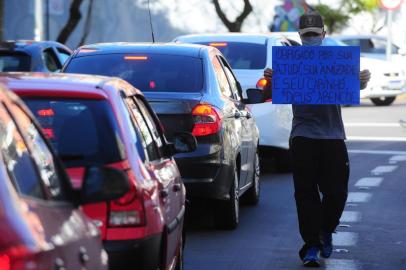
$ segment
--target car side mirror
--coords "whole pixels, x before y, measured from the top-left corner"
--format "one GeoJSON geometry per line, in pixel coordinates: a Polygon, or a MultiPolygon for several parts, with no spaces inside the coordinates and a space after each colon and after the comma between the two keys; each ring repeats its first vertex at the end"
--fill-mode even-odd
{"type": "Polygon", "coordinates": [[[247,99],[247,104],[254,104],[263,103],[264,101],[263,94],[263,90],[256,88],[249,88],[251,89],[247,89],[246,92],[248,98],[247,99]]]}
{"type": "Polygon", "coordinates": [[[197,142],[195,136],[188,132],[176,132],[173,137],[173,142],[168,144],[170,148],[170,155],[173,155],[177,153],[186,153],[195,151],[197,147],[197,142]]]}
{"type": "Polygon", "coordinates": [[[127,176],[123,171],[113,168],[93,166],[88,168],[87,168],[82,186],[80,200],[81,198],[81,204],[95,203],[98,202],[114,200],[119,198],[126,194],[130,189],[129,180],[127,176]]]}

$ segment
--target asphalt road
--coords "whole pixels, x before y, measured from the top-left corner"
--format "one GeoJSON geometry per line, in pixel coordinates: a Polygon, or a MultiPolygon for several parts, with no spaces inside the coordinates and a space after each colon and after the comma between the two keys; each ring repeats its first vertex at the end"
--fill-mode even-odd
{"type": "MultiPolygon", "coordinates": [[[[322,261],[322,269],[339,270],[396,270],[406,269],[406,128],[399,125],[399,120],[406,120],[406,101],[400,101],[389,107],[376,107],[365,101],[360,106],[343,108],[343,116],[346,126],[348,139],[347,144],[350,155],[351,172],[347,205],[341,220],[341,224],[334,236],[335,250],[331,258],[322,261]]],[[[297,253],[302,243],[299,235],[293,193],[292,174],[280,174],[272,172],[261,175],[262,187],[261,201],[257,207],[241,206],[240,226],[234,231],[222,231],[214,229],[210,208],[214,206],[199,202],[192,202],[187,223],[187,239],[185,251],[185,270],[203,270],[230,269],[234,270],[303,269],[297,253]]]]}

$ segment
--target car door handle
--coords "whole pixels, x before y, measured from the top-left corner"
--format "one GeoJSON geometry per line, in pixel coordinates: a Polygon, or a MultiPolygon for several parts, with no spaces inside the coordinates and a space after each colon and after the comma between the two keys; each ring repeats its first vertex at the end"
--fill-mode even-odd
{"type": "Polygon", "coordinates": [[[86,264],[89,260],[90,259],[88,255],[87,251],[85,247],[80,247],[79,252],[79,257],[80,261],[82,264],[86,264]]]}
{"type": "Polygon", "coordinates": [[[181,184],[174,184],[173,186],[173,190],[174,192],[178,192],[181,191],[182,187],[181,184]]]}
{"type": "Polygon", "coordinates": [[[169,193],[167,189],[162,189],[164,190],[160,191],[160,197],[162,198],[166,198],[169,194],[169,193]]]}
{"type": "Polygon", "coordinates": [[[54,264],[54,269],[57,270],[66,270],[64,261],[60,258],[56,258],[54,264]]]}

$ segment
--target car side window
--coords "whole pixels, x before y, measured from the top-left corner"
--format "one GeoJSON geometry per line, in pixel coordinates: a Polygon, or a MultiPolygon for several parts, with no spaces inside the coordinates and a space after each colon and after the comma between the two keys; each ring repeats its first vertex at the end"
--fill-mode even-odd
{"type": "Polygon", "coordinates": [[[53,48],[49,48],[43,51],[43,59],[48,70],[52,72],[54,72],[61,68],[61,67],[59,64],[57,57],[52,49],[53,48]]]}
{"type": "Polygon", "coordinates": [[[219,61],[217,57],[213,57],[212,61],[215,72],[220,89],[223,95],[229,97],[229,98],[233,98],[232,92],[225,73],[220,62],[219,61]]]}
{"type": "Polygon", "coordinates": [[[11,105],[10,108],[11,112],[16,119],[18,119],[18,125],[20,130],[24,131],[25,139],[27,145],[30,150],[35,163],[37,167],[43,183],[44,189],[48,197],[55,200],[65,199],[61,178],[57,171],[53,156],[48,146],[40,132],[38,130],[36,126],[23,110],[16,105],[11,105]]]}
{"type": "Polygon", "coordinates": [[[147,153],[146,152],[145,145],[141,138],[141,132],[139,127],[130,114],[129,110],[128,105],[125,100],[122,100],[124,106],[123,110],[124,114],[123,118],[127,123],[130,128],[130,138],[131,142],[136,148],[139,155],[143,162],[144,160],[145,162],[147,153]]]}
{"type": "Polygon", "coordinates": [[[232,91],[235,99],[239,101],[241,101],[241,97],[238,90],[237,82],[230,68],[229,67],[226,63],[224,59],[220,57],[221,62],[222,60],[224,70],[228,79],[232,91]]]}
{"type": "Polygon", "coordinates": [[[154,140],[153,136],[150,132],[147,122],[144,119],[141,112],[136,104],[132,98],[126,98],[127,107],[128,106],[132,116],[133,120],[139,128],[141,134],[140,135],[144,147],[147,151],[148,160],[151,161],[156,160],[160,158],[159,152],[154,140]]]}
{"type": "Polygon", "coordinates": [[[12,182],[18,192],[24,195],[40,199],[44,199],[44,195],[40,179],[37,172],[27,147],[23,139],[11,117],[2,104],[0,104],[0,147],[5,167],[12,182]]]}
{"type": "Polygon", "coordinates": [[[62,66],[70,56],[70,53],[64,50],[65,49],[57,48],[58,53],[61,64],[62,66]]]}
{"type": "Polygon", "coordinates": [[[163,145],[163,141],[161,137],[160,133],[155,121],[154,121],[153,117],[148,109],[146,104],[145,104],[144,100],[141,99],[136,97],[133,97],[141,112],[150,130],[157,145],[160,150],[160,154],[162,155],[162,153],[161,149],[163,145]]]}

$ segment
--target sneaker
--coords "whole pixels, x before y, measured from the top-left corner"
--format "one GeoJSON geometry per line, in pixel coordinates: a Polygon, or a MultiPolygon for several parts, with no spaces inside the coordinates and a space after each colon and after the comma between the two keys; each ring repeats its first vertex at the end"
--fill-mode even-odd
{"type": "Polygon", "coordinates": [[[324,258],[329,258],[331,255],[333,250],[332,239],[332,233],[327,233],[329,232],[322,231],[320,235],[321,245],[321,256],[324,258]]]}
{"type": "Polygon", "coordinates": [[[306,267],[319,267],[320,265],[320,261],[319,257],[320,249],[317,247],[310,247],[307,251],[303,259],[303,265],[306,267]]]}

